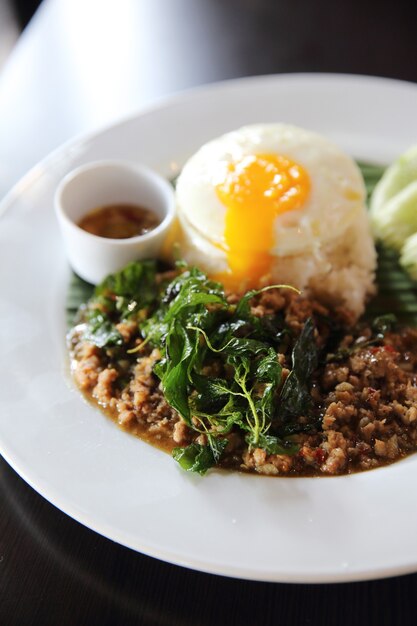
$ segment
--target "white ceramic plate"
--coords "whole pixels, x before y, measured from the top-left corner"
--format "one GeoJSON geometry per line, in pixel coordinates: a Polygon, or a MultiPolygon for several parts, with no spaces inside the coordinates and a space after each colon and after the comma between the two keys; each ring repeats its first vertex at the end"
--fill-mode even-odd
{"type": "Polygon", "coordinates": [[[349,76],[319,75],[286,75],[239,80],[207,87],[179,96],[93,136],[67,144],[31,171],[3,201],[0,225],[0,265],[3,279],[0,300],[1,369],[0,434],[2,454],[24,479],[53,504],[88,527],[120,543],[157,558],[204,571],[257,580],[305,582],[348,581],[393,575],[417,570],[417,544],[414,539],[417,522],[417,507],[414,495],[417,478],[417,455],[386,468],[347,477],[325,478],[270,478],[213,471],[203,478],[184,473],[169,456],[122,432],[99,412],[84,402],[69,378],[66,358],[64,305],[69,273],[53,213],[52,196],[61,177],[77,165],[101,158],[134,158],[168,175],[175,173],[184,161],[204,141],[246,123],[283,121],[321,132],[356,157],[386,162],[417,140],[417,86],[389,80],[349,76]]]}

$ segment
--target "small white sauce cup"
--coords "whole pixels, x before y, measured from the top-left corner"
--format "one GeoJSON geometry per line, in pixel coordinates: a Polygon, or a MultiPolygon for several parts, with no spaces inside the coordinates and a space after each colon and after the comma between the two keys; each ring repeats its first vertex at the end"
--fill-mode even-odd
{"type": "Polygon", "coordinates": [[[157,173],[145,166],[126,161],[106,161],[93,162],[79,167],[68,174],[60,183],[56,191],[54,201],[55,209],[70,264],[75,272],[83,279],[93,284],[101,282],[107,275],[120,269],[131,261],[150,258],[158,258],[175,216],[175,196],[171,184],[157,173]],[[93,209],[114,204],[132,204],[142,206],[154,212],[162,220],[156,228],[142,235],[124,239],[105,238],[88,233],[77,225],[82,218],[93,209]]]}

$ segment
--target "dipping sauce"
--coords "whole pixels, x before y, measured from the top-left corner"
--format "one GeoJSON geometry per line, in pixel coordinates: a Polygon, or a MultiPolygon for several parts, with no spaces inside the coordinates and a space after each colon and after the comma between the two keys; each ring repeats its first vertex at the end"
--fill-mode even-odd
{"type": "Polygon", "coordinates": [[[89,212],[78,224],[80,228],[94,235],[106,238],[119,239],[125,239],[145,234],[159,225],[161,221],[157,215],[152,211],[146,208],[140,206],[128,204],[114,204],[96,208],[89,212]]]}

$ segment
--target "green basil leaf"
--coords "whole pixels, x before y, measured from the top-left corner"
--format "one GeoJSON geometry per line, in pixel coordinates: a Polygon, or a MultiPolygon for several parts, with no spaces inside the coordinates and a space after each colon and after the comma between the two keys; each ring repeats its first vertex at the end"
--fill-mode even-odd
{"type": "Polygon", "coordinates": [[[107,316],[97,309],[92,311],[89,315],[86,324],[86,328],[84,332],[84,339],[94,344],[100,348],[123,345],[123,339],[121,335],[114,325],[107,316]]]}
{"type": "Polygon", "coordinates": [[[197,391],[197,395],[194,401],[194,408],[199,412],[203,412],[209,414],[218,414],[228,401],[230,396],[229,386],[226,379],[217,378],[213,378],[194,373],[193,378],[193,383],[197,391]]]}
{"type": "Polygon", "coordinates": [[[187,446],[174,448],[172,452],[173,457],[184,470],[200,474],[201,475],[205,474],[207,470],[214,466],[216,462],[213,453],[212,449],[209,444],[204,446],[194,443],[187,446]]]}
{"type": "MultiPolygon", "coordinates": [[[[259,439],[256,446],[265,450],[269,454],[288,455],[292,455],[296,454],[299,450],[299,445],[291,442],[285,441],[275,436],[268,434],[260,434],[259,439]]],[[[250,436],[246,436],[246,440],[249,445],[254,445],[252,440],[250,436]]]]}
{"type": "Polygon", "coordinates": [[[394,330],[398,322],[397,317],[393,314],[387,314],[376,317],[373,321],[372,324],[372,330],[376,333],[378,338],[384,338],[385,334],[394,330]]]}
{"type": "Polygon", "coordinates": [[[289,416],[293,416],[297,417],[308,414],[312,403],[310,391],[311,381],[311,376],[317,367],[318,361],[318,353],[314,336],[315,326],[313,321],[310,317],[305,323],[300,335],[294,345],[292,353],[292,369],[285,382],[280,395],[280,399],[279,416],[285,421],[289,416]]]}

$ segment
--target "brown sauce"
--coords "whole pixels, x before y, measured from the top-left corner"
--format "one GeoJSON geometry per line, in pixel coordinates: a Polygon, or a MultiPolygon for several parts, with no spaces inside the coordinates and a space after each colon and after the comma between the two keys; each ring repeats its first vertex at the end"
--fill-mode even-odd
{"type": "MultiPolygon", "coordinates": [[[[98,407],[105,416],[113,422],[123,431],[170,455],[178,444],[173,441],[172,437],[165,434],[154,434],[146,424],[142,424],[135,421],[125,424],[120,424],[117,410],[108,406],[104,406],[97,402],[91,391],[86,391],[79,388],[79,390],[87,402],[96,408],[98,407]]],[[[237,455],[229,454],[216,466],[215,470],[228,471],[236,471],[243,474],[256,474],[256,472],[244,466],[241,462],[237,455]]],[[[315,467],[303,466],[280,476],[282,478],[329,478],[335,475],[319,473],[315,467]]],[[[353,465],[336,476],[343,476],[350,475],[362,471],[372,471],[376,469],[390,465],[394,461],[380,459],[378,465],[367,470],[362,470],[357,466],[353,465]]],[[[395,461],[398,462],[406,458],[411,454],[402,453],[395,461]]],[[[275,475],[259,474],[265,478],[273,479],[277,477],[275,475]]]]}
{"type": "Polygon", "coordinates": [[[91,211],[80,220],[78,226],[84,230],[94,235],[106,238],[123,239],[134,237],[139,235],[143,235],[157,227],[160,223],[159,217],[152,211],[146,208],[140,206],[128,204],[114,204],[96,208],[91,211]]]}

